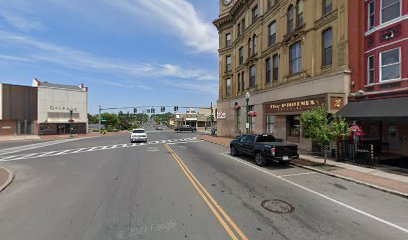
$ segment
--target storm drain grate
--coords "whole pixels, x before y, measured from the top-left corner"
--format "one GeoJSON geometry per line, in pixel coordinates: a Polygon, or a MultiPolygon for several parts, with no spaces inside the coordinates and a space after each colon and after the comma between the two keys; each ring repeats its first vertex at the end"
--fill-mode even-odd
{"type": "Polygon", "coordinates": [[[276,199],[272,199],[274,200],[264,200],[261,204],[263,208],[271,212],[279,214],[285,214],[294,212],[295,210],[294,206],[282,200],[276,199]]]}

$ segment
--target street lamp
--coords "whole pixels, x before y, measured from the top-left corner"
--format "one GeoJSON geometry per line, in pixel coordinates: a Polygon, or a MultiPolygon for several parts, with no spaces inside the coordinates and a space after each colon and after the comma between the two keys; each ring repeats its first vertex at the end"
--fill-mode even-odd
{"type": "Polygon", "coordinates": [[[248,134],[249,126],[249,122],[248,109],[249,111],[248,107],[248,103],[250,98],[250,93],[248,92],[247,91],[245,95],[246,101],[246,134],[248,134]]]}

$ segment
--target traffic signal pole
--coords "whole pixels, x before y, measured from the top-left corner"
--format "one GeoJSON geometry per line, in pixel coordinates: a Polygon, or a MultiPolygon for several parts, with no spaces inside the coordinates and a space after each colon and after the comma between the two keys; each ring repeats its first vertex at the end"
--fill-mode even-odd
{"type": "Polygon", "coordinates": [[[98,126],[99,134],[101,134],[101,119],[102,121],[101,113],[102,109],[100,104],[99,107],[99,111],[98,122],[98,126]]]}

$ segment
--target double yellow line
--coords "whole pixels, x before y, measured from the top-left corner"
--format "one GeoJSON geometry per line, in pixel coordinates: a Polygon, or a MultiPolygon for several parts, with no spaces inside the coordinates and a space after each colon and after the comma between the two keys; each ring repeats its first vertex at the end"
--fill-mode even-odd
{"type": "Polygon", "coordinates": [[[241,240],[249,240],[245,235],[234,222],[221,207],[191,172],[182,160],[168,144],[165,144],[165,146],[172,155],[179,165],[182,170],[205,202],[221,224],[233,240],[237,240],[240,239],[236,236],[236,232],[239,236],[241,240]],[[234,228],[235,232],[232,230],[234,228]]]}

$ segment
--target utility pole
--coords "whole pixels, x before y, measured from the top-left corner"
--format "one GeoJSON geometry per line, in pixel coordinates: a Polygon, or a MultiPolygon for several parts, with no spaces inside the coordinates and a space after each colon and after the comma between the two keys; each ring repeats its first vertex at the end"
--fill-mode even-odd
{"type": "Polygon", "coordinates": [[[211,103],[211,110],[210,119],[211,135],[213,131],[213,118],[214,120],[213,112],[212,101],[211,103]]]}
{"type": "Polygon", "coordinates": [[[101,119],[102,121],[101,113],[102,109],[100,104],[99,107],[99,111],[98,122],[98,126],[99,134],[101,134],[101,119]]]}

